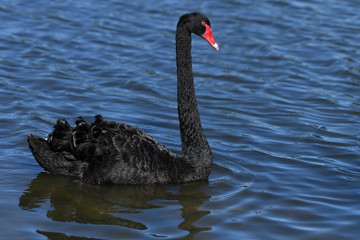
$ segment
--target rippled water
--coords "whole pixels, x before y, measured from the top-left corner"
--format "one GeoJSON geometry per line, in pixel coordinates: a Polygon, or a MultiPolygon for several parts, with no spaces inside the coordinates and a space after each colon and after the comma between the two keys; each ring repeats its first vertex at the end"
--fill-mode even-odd
{"type": "Polygon", "coordinates": [[[1,30],[0,35],[0,132],[2,137],[0,141],[0,235],[5,239],[356,239],[360,234],[360,132],[359,1],[282,0],[264,1],[243,0],[207,1],[100,1],[27,1],[0,1],[1,30]],[[89,119],[100,112],[106,119],[121,121],[135,125],[145,130],[171,149],[180,150],[176,103],[176,88],[174,40],[175,28],[179,15],[191,11],[201,11],[210,18],[215,36],[221,48],[218,53],[197,37],[193,39],[193,56],[198,102],[207,137],[215,155],[213,171],[208,182],[179,185],[133,186],[109,185],[87,185],[73,178],[43,173],[27,148],[26,137],[29,132],[45,136],[51,131],[53,123],[60,117],[73,121],[81,115],[89,119]]]}

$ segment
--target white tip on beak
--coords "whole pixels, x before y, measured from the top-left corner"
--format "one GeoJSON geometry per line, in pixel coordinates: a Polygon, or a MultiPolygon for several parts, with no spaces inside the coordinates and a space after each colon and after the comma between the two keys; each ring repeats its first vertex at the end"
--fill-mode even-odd
{"type": "Polygon", "coordinates": [[[218,52],[219,48],[219,47],[217,43],[215,43],[212,45],[218,52]]]}

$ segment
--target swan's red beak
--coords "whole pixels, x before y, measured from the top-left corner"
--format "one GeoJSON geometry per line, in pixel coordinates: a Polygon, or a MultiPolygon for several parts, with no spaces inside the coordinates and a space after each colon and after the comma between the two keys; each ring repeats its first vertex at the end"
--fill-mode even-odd
{"type": "Polygon", "coordinates": [[[207,24],[204,22],[201,23],[206,27],[206,31],[205,32],[202,36],[211,46],[217,50],[219,50],[219,47],[215,40],[213,36],[211,27],[207,24]]]}

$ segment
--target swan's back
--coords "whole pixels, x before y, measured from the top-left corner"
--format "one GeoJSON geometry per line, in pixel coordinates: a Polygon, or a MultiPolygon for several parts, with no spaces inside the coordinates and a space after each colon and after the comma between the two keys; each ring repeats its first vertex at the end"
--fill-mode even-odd
{"type": "Polygon", "coordinates": [[[170,182],[175,183],[182,182],[193,181],[195,169],[185,158],[169,151],[161,144],[142,130],[126,124],[108,121],[104,121],[99,114],[94,123],[90,124],[86,122],[81,117],[76,122],[76,127],[72,128],[65,120],[60,120],[55,124],[53,132],[49,134],[48,139],[45,140],[33,135],[29,135],[29,146],[39,164],[46,170],[50,172],[79,177],[88,182],[93,183],[101,183],[110,182],[120,184],[166,183],[170,182]]]}

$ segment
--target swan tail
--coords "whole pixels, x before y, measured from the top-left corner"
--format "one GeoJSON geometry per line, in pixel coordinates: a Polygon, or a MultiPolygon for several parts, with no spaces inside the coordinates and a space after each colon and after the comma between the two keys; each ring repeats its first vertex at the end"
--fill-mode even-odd
{"type": "Polygon", "coordinates": [[[40,166],[44,168],[48,172],[79,177],[82,177],[85,169],[87,167],[87,163],[76,160],[71,153],[62,151],[62,152],[55,151],[51,149],[47,141],[40,137],[36,136],[32,134],[29,134],[28,139],[28,144],[31,151],[34,157],[40,166]]]}

